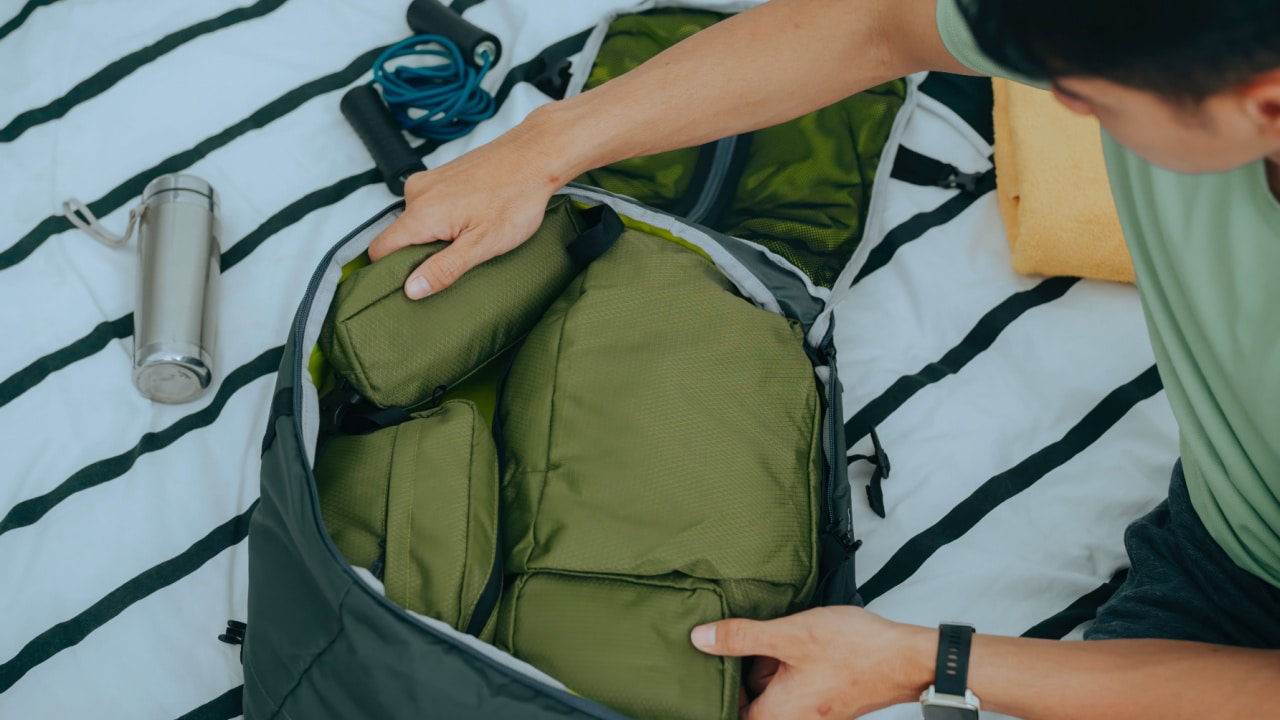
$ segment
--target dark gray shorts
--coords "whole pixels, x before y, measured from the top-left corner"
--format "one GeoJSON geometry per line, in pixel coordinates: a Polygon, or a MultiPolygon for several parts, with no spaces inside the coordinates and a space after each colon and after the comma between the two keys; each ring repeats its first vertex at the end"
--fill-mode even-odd
{"type": "Polygon", "coordinates": [[[1180,461],[1174,468],[1169,499],[1126,531],[1125,541],[1132,567],[1120,589],[1100,610],[1094,625],[1084,634],[1087,640],[1130,638],[1176,639],[1264,649],[1280,649],[1280,589],[1237,566],[1211,537],[1191,505],[1180,461]]]}

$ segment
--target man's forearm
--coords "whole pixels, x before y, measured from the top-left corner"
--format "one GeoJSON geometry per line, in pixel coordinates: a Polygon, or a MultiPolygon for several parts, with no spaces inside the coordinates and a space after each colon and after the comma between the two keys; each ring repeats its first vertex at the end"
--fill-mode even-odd
{"type": "MultiPolygon", "coordinates": [[[[1033,720],[1115,720],[1160,718],[1166,720],[1217,718],[1255,718],[1273,715],[1276,689],[1280,687],[1280,652],[1161,640],[1124,640],[1085,642],[1063,642],[975,635],[970,662],[969,686],[982,701],[983,709],[1033,720]]],[[[933,672],[933,659],[923,658],[930,679],[933,672]]]]}
{"type": "Polygon", "coordinates": [[[935,22],[936,0],[773,0],[724,21],[667,50],[635,70],[586,93],[545,107],[533,115],[513,136],[543,149],[543,166],[551,168],[551,182],[560,184],[587,170],[622,159],[705,143],[719,138],[780,123],[892,79],[925,69],[963,70],[940,43],[935,22]]]}

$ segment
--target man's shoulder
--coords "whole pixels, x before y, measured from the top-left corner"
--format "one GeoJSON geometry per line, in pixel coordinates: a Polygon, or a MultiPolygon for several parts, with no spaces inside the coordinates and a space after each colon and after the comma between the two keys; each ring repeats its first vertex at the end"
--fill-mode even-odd
{"type": "Polygon", "coordinates": [[[958,61],[970,70],[979,75],[1002,78],[1044,89],[1049,85],[1045,82],[1033,80],[1019,75],[1004,67],[989,57],[979,46],[960,6],[960,0],[937,0],[936,18],[939,34],[945,47],[958,61]]]}

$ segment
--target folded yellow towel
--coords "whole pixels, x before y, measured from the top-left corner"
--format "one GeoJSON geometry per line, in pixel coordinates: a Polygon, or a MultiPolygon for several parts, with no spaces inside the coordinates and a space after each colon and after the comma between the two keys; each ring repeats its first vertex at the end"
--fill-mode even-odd
{"type": "Polygon", "coordinates": [[[1074,276],[1133,283],[1134,273],[1110,189],[1102,151],[1099,122],[1068,111],[1048,92],[998,79],[993,81],[995,104],[995,158],[999,202],[1013,253],[1013,267],[1018,273],[1074,276]]]}

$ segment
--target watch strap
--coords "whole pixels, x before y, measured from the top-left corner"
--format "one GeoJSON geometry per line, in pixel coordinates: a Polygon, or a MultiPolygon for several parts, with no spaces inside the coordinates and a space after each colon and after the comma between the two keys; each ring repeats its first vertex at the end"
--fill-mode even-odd
{"type": "Polygon", "coordinates": [[[967,678],[971,641],[975,629],[969,625],[944,624],[939,627],[939,637],[936,672],[934,686],[937,693],[949,695],[964,696],[967,690],[967,678]]]}

